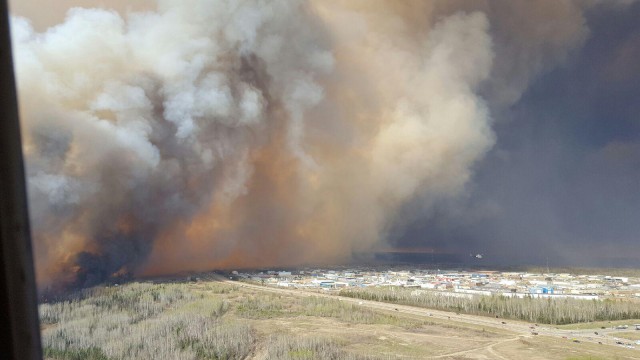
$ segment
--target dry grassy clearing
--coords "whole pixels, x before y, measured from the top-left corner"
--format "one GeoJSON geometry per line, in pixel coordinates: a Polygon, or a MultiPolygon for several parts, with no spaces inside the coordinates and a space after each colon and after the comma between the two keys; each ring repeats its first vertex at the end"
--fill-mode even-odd
{"type": "Polygon", "coordinates": [[[399,312],[374,309],[352,303],[306,293],[295,295],[266,292],[258,289],[211,281],[212,282],[155,284],[147,283],[133,283],[118,287],[100,287],[88,290],[70,300],[40,305],[44,350],[47,359],[73,359],[106,360],[135,359],[416,359],[431,358],[454,359],[556,359],[605,358],[632,359],[639,351],[594,344],[578,344],[541,336],[524,336],[494,327],[466,326],[460,323],[422,316],[413,316],[399,312]]]}

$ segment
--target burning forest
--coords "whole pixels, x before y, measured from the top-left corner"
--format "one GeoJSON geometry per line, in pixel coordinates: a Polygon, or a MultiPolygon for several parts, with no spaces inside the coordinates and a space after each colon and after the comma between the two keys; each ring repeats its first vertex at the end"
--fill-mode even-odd
{"type": "Polygon", "coordinates": [[[156,8],[125,14],[103,9],[71,9],[63,23],[37,32],[26,18],[12,17],[12,26],[38,279],[41,287],[86,287],[124,274],[153,275],[213,269],[347,262],[353,254],[387,245],[389,232],[412,220],[403,209],[418,200],[422,215],[439,202],[464,195],[477,164],[495,144],[494,117],[516,102],[534,78],[562,62],[589,34],[582,13],[593,4],[585,2],[439,1],[421,2],[371,1],[159,1],[156,8]]]}

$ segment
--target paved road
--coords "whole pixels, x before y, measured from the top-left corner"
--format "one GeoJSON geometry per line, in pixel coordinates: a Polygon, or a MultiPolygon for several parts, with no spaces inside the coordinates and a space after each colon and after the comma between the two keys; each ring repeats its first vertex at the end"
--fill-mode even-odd
{"type": "MultiPolygon", "coordinates": [[[[522,321],[494,318],[476,315],[460,314],[438,310],[366,300],[345,297],[330,293],[321,293],[298,289],[290,289],[278,287],[262,286],[242,282],[232,281],[220,275],[213,274],[206,277],[210,280],[219,281],[234,285],[261,291],[302,297],[313,296],[325,297],[376,309],[402,313],[425,318],[445,319],[450,321],[502,329],[510,331],[521,337],[528,337],[533,336],[533,332],[542,335],[567,339],[567,341],[576,340],[582,342],[600,343],[608,345],[616,345],[616,333],[625,330],[604,329],[564,330],[545,325],[538,325],[522,321]]],[[[632,343],[631,340],[619,339],[625,343],[632,343]]],[[[640,351],[640,345],[636,348],[640,351]]],[[[506,340],[515,340],[516,338],[506,340]]]]}

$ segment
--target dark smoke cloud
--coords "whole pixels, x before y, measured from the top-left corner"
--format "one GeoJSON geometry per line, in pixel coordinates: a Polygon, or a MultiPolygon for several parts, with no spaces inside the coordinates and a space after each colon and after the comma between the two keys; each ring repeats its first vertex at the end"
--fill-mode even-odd
{"type": "MultiPolygon", "coordinates": [[[[567,84],[588,85],[590,62],[576,61],[602,41],[598,35],[608,24],[596,14],[600,11],[620,17],[637,11],[637,5],[563,1],[516,2],[512,1],[332,1],[160,1],[155,9],[126,15],[99,9],[72,9],[63,23],[39,33],[23,18],[13,18],[13,31],[39,283],[88,286],[122,274],[155,274],[217,268],[273,266],[350,261],[351,255],[389,245],[431,246],[465,252],[468,247],[508,256],[510,249],[532,249],[563,254],[580,241],[571,232],[582,225],[580,216],[570,217],[571,210],[594,207],[596,189],[610,179],[597,174],[603,169],[635,179],[627,170],[637,153],[636,141],[599,133],[602,141],[581,143],[572,130],[590,121],[583,106],[602,94],[588,92],[589,86],[580,86],[575,93],[556,93],[567,84]]],[[[602,72],[612,88],[628,90],[626,69],[633,61],[637,43],[630,37],[609,49],[615,58],[601,58],[602,72]]],[[[607,204],[618,214],[636,209],[631,197],[628,203],[607,204]]],[[[620,239],[633,232],[627,220],[620,220],[620,239]]],[[[632,190],[632,185],[605,184],[620,191],[608,200],[632,190]]],[[[612,218],[595,211],[590,216],[604,222],[612,218]]]]}
{"type": "Polygon", "coordinates": [[[640,255],[636,249],[639,235],[640,193],[640,124],[638,120],[640,81],[638,57],[640,49],[639,3],[625,8],[613,8],[602,4],[585,13],[585,22],[590,34],[584,45],[567,59],[565,64],[541,76],[508,111],[502,113],[495,126],[497,143],[478,168],[466,198],[443,204],[410,226],[410,230],[396,237],[399,244],[443,244],[464,253],[487,253],[483,261],[505,264],[523,263],[545,264],[547,259],[554,265],[603,266],[636,266],[640,255]]]}

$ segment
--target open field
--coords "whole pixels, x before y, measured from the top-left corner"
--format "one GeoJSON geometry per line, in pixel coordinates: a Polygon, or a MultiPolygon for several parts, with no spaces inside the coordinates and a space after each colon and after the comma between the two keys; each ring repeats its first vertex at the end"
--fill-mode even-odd
{"type": "Polygon", "coordinates": [[[640,340],[640,331],[626,331],[617,333],[616,334],[617,337],[626,339],[633,340],[635,341],[640,340]]]}
{"type": "Polygon", "coordinates": [[[560,334],[571,335],[570,331],[551,328],[539,328],[540,335],[531,334],[528,323],[512,321],[504,325],[497,319],[370,301],[222,281],[212,277],[202,281],[159,284],[133,283],[117,287],[102,287],[91,289],[70,300],[40,305],[46,359],[369,359],[514,359],[518,358],[541,359],[632,359],[640,357],[640,351],[611,345],[587,340],[587,331],[575,334],[585,340],[578,343],[562,338],[560,334]]]}

